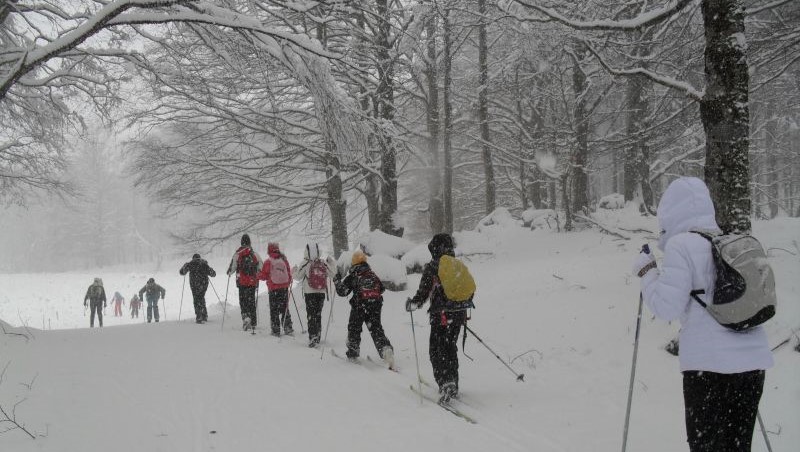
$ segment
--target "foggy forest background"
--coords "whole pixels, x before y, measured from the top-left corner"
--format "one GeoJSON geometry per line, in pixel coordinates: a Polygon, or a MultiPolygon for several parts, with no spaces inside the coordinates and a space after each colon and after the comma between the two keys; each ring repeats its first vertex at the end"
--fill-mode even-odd
{"type": "Polygon", "coordinates": [[[563,233],[588,225],[601,197],[617,192],[647,215],[654,213],[658,197],[672,179],[683,174],[704,178],[711,188],[721,225],[731,231],[750,231],[750,220],[800,215],[800,2],[789,0],[556,1],[552,0],[321,1],[247,0],[95,0],[50,1],[2,0],[0,4],[0,199],[4,212],[0,221],[0,271],[55,271],[157,262],[196,251],[227,257],[243,232],[275,241],[302,233],[337,253],[354,248],[357,233],[374,229],[419,240],[437,232],[472,229],[478,220],[502,206],[516,215],[530,209],[553,209],[563,233]]]}

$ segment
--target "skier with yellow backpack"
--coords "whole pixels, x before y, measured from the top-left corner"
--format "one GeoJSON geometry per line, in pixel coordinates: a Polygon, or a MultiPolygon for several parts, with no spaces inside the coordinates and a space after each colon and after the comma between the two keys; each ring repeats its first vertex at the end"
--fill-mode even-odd
{"type": "Polygon", "coordinates": [[[420,308],[430,298],[429,314],[431,329],[430,334],[429,353],[435,379],[442,397],[446,401],[458,395],[459,380],[458,375],[458,352],[457,341],[460,330],[467,322],[467,310],[474,307],[473,298],[476,287],[474,280],[463,262],[455,258],[453,237],[448,234],[442,233],[435,235],[427,246],[433,259],[425,265],[419,287],[414,297],[407,299],[406,310],[410,312],[420,308]]]}

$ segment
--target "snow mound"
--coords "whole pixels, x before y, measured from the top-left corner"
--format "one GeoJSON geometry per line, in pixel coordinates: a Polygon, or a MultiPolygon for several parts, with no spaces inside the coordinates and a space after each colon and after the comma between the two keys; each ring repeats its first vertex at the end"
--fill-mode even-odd
{"type": "Polygon", "coordinates": [[[407,273],[421,273],[425,264],[430,261],[431,255],[426,244],[421,244],[416,246],[402,256],[401,261],[406,269],[407,273]]]}
{"type": "Polygon", "coordinates": [[[612,210],[621,209],[625,207],[625,203],[624,196],[618,193],[614,193],[601,197],[598,203],[598,208],[612,210]]]}
{"type": "Polygon", "coordinates": [[[504,207],[500,207],[480,220],[479,220],[475,229],[479,232],[483,232],[490,228],[508,229],[508,228],[520,226],[520,221],[514,218],[508,209],[504,207]]]}
{"type": "Polygon", "coordinates": [[[387,234],[379,230],[373,230],[360,238],[358,242],[366,254],[371,255],[376,255],[381,254],[391,256],[398,259],[408,251],[415,247],[414,243],[405,239],[387,234]]]}
{"type": "Polygon", "coordinates": [[[455,252],[456,255],[489,254],[493,254],[495,247],[491,242],[488,236],[474,231],[461,231],[453,234],[456,247],[455,252]]]}
{"type": "Polygon", "coordinates": [[[556,229],[557,223],[557,215],[554,209],[535,209],[531,208],[522,212],[521,217],[523,222],[523,226],[533,229],[545,228],[552,229],[556,229]]]}

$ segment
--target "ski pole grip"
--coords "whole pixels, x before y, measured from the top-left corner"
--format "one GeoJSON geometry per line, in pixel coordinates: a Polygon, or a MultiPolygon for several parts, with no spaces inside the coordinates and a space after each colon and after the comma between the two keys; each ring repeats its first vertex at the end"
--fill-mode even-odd
{"type": "Polygon", "coordinates": [[[641,253],[642,252],[649,255],[650,253],[650,249],[648,244],[644,244],[641,249],[641,253]]]}

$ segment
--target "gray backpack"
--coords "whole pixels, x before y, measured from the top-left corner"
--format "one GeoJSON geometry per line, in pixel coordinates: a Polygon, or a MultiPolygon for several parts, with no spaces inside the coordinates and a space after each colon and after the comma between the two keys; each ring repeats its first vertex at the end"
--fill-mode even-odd
{"type": "Polygon", "coordinates": [[[702,236],[710,242],[716,271],[716,280],[714,296],[711,304],[703,302],[697,295],[706,293],[704,289],[690,291],[690,295],[720,324],[735,331],[745,331],[765,322],[774,316],[777,304],[774,275],[763,248],[758,240],[748,235],[725,234],[719,235],[701,231],[692,231],[702,236]]]}

